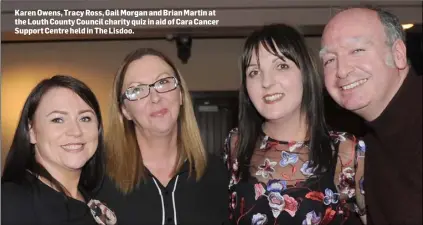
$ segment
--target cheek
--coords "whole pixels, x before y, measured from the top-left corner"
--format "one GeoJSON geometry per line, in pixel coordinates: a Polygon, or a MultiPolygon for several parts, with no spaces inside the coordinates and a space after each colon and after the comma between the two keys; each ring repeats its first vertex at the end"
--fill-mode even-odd
{"type": "Polygon", "coordinates": [[[326,65],[322,64],[323,74],[324,72],[325,76],[335,76],[335,75],[337,71],[337,63],[338,62],[334,61],[330,63],[329,63],[326,65]]]}
{"type": "Polygon", "coordinates": [[[247,80],[246,85],[247,92],[249,97],[253,103],[256,103],[256,101],[262,98],[262,90],[260,86],[260,83],[255,80],[247,80]]]}
{"type": "Polygon", "coordinates": [[[294,98],[294,101],[299,102],[297,101],[301,102],[303,93],[303,89],[302,78],[301,76],[298,76],[294,78],[296,79],[290,80],[292,81],[287,81],[286,87],[289,88],[288,93],[292,93],[294,98]]]}
{"type": "Polygon", "coordinates": [[[285,91],[289,93],[303,92],[302,91],[303,87],[302,86],[302,76],[300,72],[298,71],[289,71],[285,73],[278,74],[275,77],[275,83],[279,84],[277,88],[281,88],[285,91]]]}
{"type": "Polygon", "coordinates": [[[37,144],[38,146],[44,145],[42,146],[53,144],[59,141],[61,136],[64,136],[66,132],[66,129],[64,129],[64,126],[45,125],[47,126],[39,126],[34,130],[37,144]]]}
{"type": "Polygon", "coordinates": [[[88,144],[89,142],[89,148],[90,146],[89,152],[92,156],[94,154],[97,148],[99,140],[98,141],[99,133],[98,128],[96,124],[88,124],[90,125],[86,125],[84,129],[84,139],[88,144]]]}
{"type": "Polygon", "coordinates": [[[335,86],[335,81],[332,77],[332,76],[328,74],[326,75],[325,73],[324,80],[324,84],[327,89],[331,89],[332,86],[335,86]]]}
{"type": "Polygon", "coordinates": [[[374,60],[370,60],[366,58],[368,57],[361,57],[359,58],[354,60],[352,63],[356,68],[358,68],[363,71],[371,71],[374,64],[378,64],[381,62],[377,62],[374,60]]]}
{"type": "Polygon", "coordinates": [[[178,117],[181,106],[182,100],[181,101],[182,95],[178,92],[174,92],[176,93],[169,93],[169,95],[165,96],[163,96],[163,106],[166,107],[170,107],[168,108],[172,111],[172,115],[174,115],[174,117],[178,117]]]}
{"type": "Polygon", "coordinates": [[[98,142],[98,138],[94,139],[91,143],[91,147],[89,152],[89,156],[92,157],[95,153],[97,149],[99,143],[98,142]]]}
{"type": "Polygon", "coordinates": [[[381,52],[371,51],[369,51],[364,53],[367,53],[356,57],[350,57],[350,60],[352,64],[356,69],[357,67],[359,71],[363,72],[363,71],[367,73],[372,74],[372,71],[378,70],[382,67],[386,67],[388,62],[386,61],[388,60],[387,55],[381,52]]]}
{"type": "Polygon", "coordinates": [[[324,79],[324,86],[325,86],[327,91],[332,94],[338,91],[339,89],[338,90],[337,80],[335,74],[325,74],[324,79]]]}
{"type": "Polygon", "coordinates": [[[164,93],[169,95],[165,95],[164,98],[167,99],[168,102],[171,102],[179,105],[181,102],[182,94],[181,96],[180,92],[175,90],[175,91],[170,92],[168,93],[164,93]]]}
{"type": "Polygon", "coordinates": [[[65,137],[65,130],[63,129],[59,126],[39,126],[39,124],[35,130],[34,130],[36,138],[36,143],[35,145],[38,152],[43,158],[47,158],[55,160],[59,157],[59,152],[58,154],[57,148],[60,148],[61,142],[60,142],[63,138],[64,135],[65,137]]]}
{"type": "Polygon", "coordinates": [[[99,133],[98,128],[96,124],[88,124],[90,125],[86,125],[84,129],[84,136],[86,137],[87,141],[98,141],[98,137],[99,133]]]}
{"type": "MultiPolygon", "coordinates": [[[[303,87],[302,75],[300,74],[294,74],[290,77],[292,77],[292,79],[286,81],[292,84],[289,86],[292,86],[296,88],[297,89],[302,89],[303,87]]],[[[283,82],[282,80],[281,82],[283,82]]]]}
{"type": "Polygon", "coordinates": [[[147,103],[147,99],[142,99],[136,101],[130,102],[127,104],[125,106],[126,113],[132,120],[138,118],[142,117],[146,113],[147,103]]]}

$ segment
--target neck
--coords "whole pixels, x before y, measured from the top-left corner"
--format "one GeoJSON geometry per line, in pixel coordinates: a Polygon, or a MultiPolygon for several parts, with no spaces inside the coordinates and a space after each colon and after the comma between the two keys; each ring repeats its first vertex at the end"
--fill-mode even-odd
{"type": "Polygon", "coordinates": [[[150,169],[154,168],[161,167],[173,168],[176,163],[177,153],[177,131],[176,127],[169,132],[165,134],[154,134],[150,132],[144,130],[136,129],[136,135],[139,148],[140,149],[144,165],[150,169]]]}
{"type": "Polygon", "coordinates": [[[409,67],[405,68],[407,69],[399,70],[397,77],[397,82],[396,82],[392,85],[391,86],[387,93],[386,92],[379,102],[377,101],[373,102],[366,107],[361,110],[357,110],[357,114],[367,121],[370,122],[376,119],[382,114],[401,87],[409,71],[409,67]]]}
{"type": "Polygon", "coordinates": [[[267,121],[264,124],[263,129],[266,134],[271,137],[277,140],[292,141],[304,141],[307,137],[307,126],[305,114],[297,113],[296,115],[288,116],[281,118],[277,120],[267,121]]]}
{"type": "MultiPolygon", "coordinates": [[[[70,197],[80,200],[84,200],[83,198],[81,199],[81,195],[78,190],[78,186],[80,178],[81,172],[81,170],[72,170],[63,168],[59,168],[44,162],[42,159],[38,158],[37,161],[49,172],[51,176],[55,179],[65,188],[67,192],[66,194],[70,197]]],[[[44,183],[57,191],[61,190],[57,187],[53,186],[53,184],[44,177],[39,176],[41,177],[38,178],[44,183]]]]}

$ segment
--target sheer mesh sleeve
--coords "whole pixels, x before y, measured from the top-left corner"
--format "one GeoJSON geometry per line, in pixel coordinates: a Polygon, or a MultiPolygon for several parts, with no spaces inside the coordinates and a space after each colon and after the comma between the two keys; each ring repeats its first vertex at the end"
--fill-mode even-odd
{"type": "Polygon", "coordinates": [[[364,179],[364,160],[366,147],[364,141],[355,137],[355,136],[344,133],[335,133],[338,136],[337,141],[339,141],[338,161],[335,173],[334,181],[338,190],[341,195],[341,198],[348,202],[351,210],[357,212],[361,216],[365,215],[365,202],[363,185],[364,179]]]}
{"type": "Polygon", "coordinates": [[[233,185],[237,184],[238,180],[236,175],[238,168],[238,164],[237,164],[235,148],[238,135],[238,129],[234,127],[229,133],[225,140],[223,152],[223,158],[229,172],[230,176],[230,180],[228,188],[229,199],[229,203],[228,207],[229,211],[229,218],[230,224],[236,224],[234,213],[237,203],[237,198],[236,193],[233,189],[233,185]]]}

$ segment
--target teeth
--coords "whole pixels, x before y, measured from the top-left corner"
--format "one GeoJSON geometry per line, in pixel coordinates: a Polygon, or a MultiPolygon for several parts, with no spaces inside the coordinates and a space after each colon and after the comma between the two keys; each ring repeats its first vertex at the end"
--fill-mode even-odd
{"type": "Polygon", "coordinates": [[[348,90],[356,87],[367,82],[367,79],[362,79],[360,80],[355,82],[348,85],[347,85],[340,87],[344,90],[348,90]]]}
{"type": "Polygon", "coordinates": [[[269,102],[278,100],[282,98],[283,96],[283,94],[279,93],[277,94],[276,94],[264,97],[265,101],[269,101],[269,102]]]}
{"type": "Polygon", "coordinates": [[[66,150],[77,150],[81,148],[82,148],[83,145],[81,144],[74,144],[70,145],[65,145],[61,147],[64,148],[66,150]]]}

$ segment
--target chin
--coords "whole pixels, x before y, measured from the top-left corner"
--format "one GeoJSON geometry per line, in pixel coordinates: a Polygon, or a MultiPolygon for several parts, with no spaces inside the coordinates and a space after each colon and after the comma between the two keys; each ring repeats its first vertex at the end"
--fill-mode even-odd
{"type": "Polygon", "coordinates": [[[173,131],[173,130],[176,126],[171,125],[167,124],[166,125],[158,126],[154,127],[152,130],[157,133],[166,134],[167,134],[173,131]]]}
{"type": "Polygon", "coordinates": [[[68,159],[65,163],[64,161],[64,166],[69,169],[72,170],[81,170],[88,161],[88,159],[76,159],[70,160],[68,159]]]}
{"type": "Polygon", "coordinates": [[[353,102],[355,103],[351,103],[341,104],[342,107],[347,110],[355,113],[358,113],[367,107],[365,106],[368,106],[368,102],[353,102]]]}
{"type": "Polygon", "coordinates": [[[157,128],[153,128],[153,132],[154,131],[158,133],[166,133],[170,132],[171,128],[169,127],[155,127],[157,128]]]}
{"type": "Polygon", "coordinates": [[[86,162],[84,163],[69,163],[65,164],[65,167],[69,169],[69,170],[78,171],[82,170],[83,166],[87,163],[86,162]]]}
{"type": "Polygon", "coordinates": [[[285,113],[262,113],[264,114],[260,114],[268,121],[271,121],[280,119],[284,117],[285,117],[285,113]]]}

